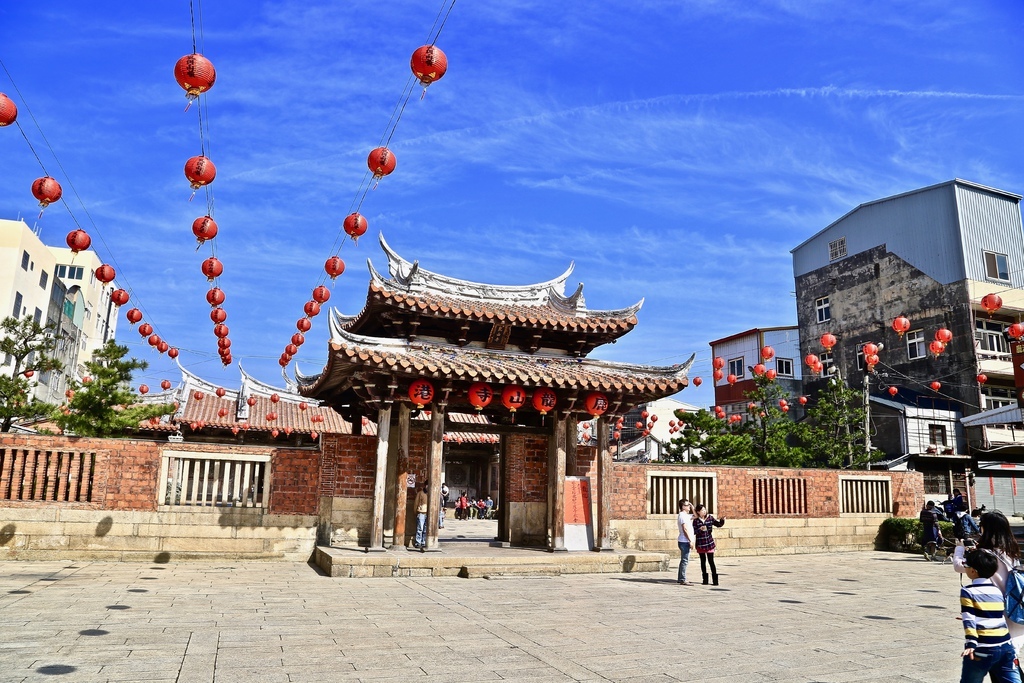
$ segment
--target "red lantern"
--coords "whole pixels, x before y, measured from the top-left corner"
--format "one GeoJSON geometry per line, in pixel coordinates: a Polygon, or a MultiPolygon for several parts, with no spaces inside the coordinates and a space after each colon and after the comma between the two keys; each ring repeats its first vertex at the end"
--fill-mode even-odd
{"type": "Polygon", "coordinates": [[[247,405],[251,407],[256,405],[257,400],[254,396],[250,396],[246,401],[247,405]]]}
{"type": "Polygon", "coordinates": [[[643,410],[640,414],[641,418],[645,420],[649,417],[649,413],[647,410],[643,410]]]}
{"type": "Polygon", "coordinates": [[[330,296],[330,291],[325,286],[321,285],[312,290],[312,299],[318,303],[322,304],[329,300],[330,296]]]}
{"type": "Polygon", "coordinates": [[[724,368],[725,364],[725,360],[721,357],[715,357],[713,360],[713,369],[720,369],[724,368]]]}
{"type": "Polygon", "coordinates": [[[147,337],[153,333],[153,327],[148,323],[143,323],[138,329],[139,334],[143,337],[147,337]]]}
{"type": "Polygon", "coordinates": [[[1011,337],[1015,339],[1020,339],[1024,334],[1024,324],[1019,322],[1010,325],[1007,329],[1007,334],[1011,337]]]}
{"type": "Polygon", "coordinates": [[[204,156],[195,156],[188,159],[184,167],[184,174],[189,181],[193,190],[197,190],[202,187],[212,182],[216,176],[216,167],[210,159],[204,156]]]}
{"type": "Polygon", "coordinates": [[[89,248],[91,244],[91,239],[85,231],[77,228],[76,230],[69,232],[66,238],[66,242],[70,250],[76,254],[89,248]]]}
{"type": "Polygon", "coordinates": [[[734,374],[729,374],[726,379],[727,381],[730,385],[734,385],[738,380],[737,376],[734,374]]]}
{"type": "Polygon", "coordinates": [[[676,421],[674,420],[670,420],[669,423],[670,428],[674,428],[676,425],[676,421]]]}
{"type": "Polygon", "coordinates": [[[218,387],[215,392],[218,397],[221,398],[225,396],[226,394],[226,390],[222,387],[218,387]]]}
{"type": "Polygon", "coordinates": [[[16,121],[17,117],[17,107],[11,99],[3,93],[0,93],[0,127],[8,126],[16,121]]]}
{"type": "Polygon", "coordinates": [[[221,351],[221,352],[225,351],[229,349],[231,345],[231,339],[224,337],[226,338],[219,338],[217,342],[218,347],[221,351]]]}
{"type": "Polygon", "coordinates": [[[421,409],[427,404],[431,402],[434,396],[434,388],[431,382],[422,378],[413,381],[410,385],[408,390],[408,394],[411,400],[417,409],[421,409]]]}
{"type": "Polygon", "coordinates": [[[221,324],[216,324],[213,329],[214,335],[219,338],[223,338],[228,336],[229,332],[228,326],[221,324]]]}
{"type": "Polygon", "coordinates": [[[303,401],[298,404],[300,411],[306,411],[308,407],[307,403],[303,401]]]}
{"type": "Polygon", "coordinates": [[[291,343],[297,347],[301,346],[305,340],[303,334],[297,332],[297,333],[293,334],[291,338],[291,343]]]}
{"type": "Polygon", "coordinates": [[[200,245],[206,241],[215,238],[218,232],[218,224],[208,215],[194,219],[192,226],[192,231],[196,237],[200,245]]]}
{"type": "Polygon", "coordinates": [[[748,411],[752,412],[756,410],[757,408],[757,404],[753,402],[749,402],[747,406],[748,411]]]}
{"type": "Polygon", "coordinates": [[[288,344],[285,348],[285,353],[290,356],[296,355],[298,351],[298,347],[293,344],[288,344]]]}
{"type": "Polygon", "coordinates": [[[311,329],[312,325],[311,321],[307,318],[302,318],[296,321],[296,328],[302,333],[308,332],[311,329]]]}
{"type": "Polygon", "coordinates": [[[447,58],[443,51],[433,45],[428,45],[417,48],[412,55],[410,64],[413,74],[424,88],[443,77],[447,69],[447,58]]]}
{"type": "Polygon", "coordinates": [[[806,405],[808,401],[807,397],[801,395],[798,399],[799,404],[802,405],[806,405]]]}
{"type": "Polygon", "coordinates": [[[218,287],[213,287],[207,292],[206,299],[211,306],[219,306],[224,303],[226,296],[222,289],[218,287]]]}
{"type": "Polygon", "coordinates": [[[276,404],[280,401],[280,397],[277,393],[273,393],[270,397],[270,401],[274,404],[276,404]]]}
{"type": "Polygon", "coordinates": [[[502,392],[501,399],[503,405],[513,413],[519,408],[526,404],[527,396],[525,390],[521,387],[517,385],[511,385],[505,387],[502,392]]]}
{"type": "Polygon", "coordinates": [[[981,373],[977,375],[977,380],[980,384],[984,384],[987,382],[988,378],[984,373],[981,373]]]}
{"type": "Polygon", "coordinates": [[[658,414],[657,416],[656,414],[651,416],[651,421],[652,423],[656,423],[658,420],[658,414]]]}
{"type": "Polygon", "coordinates": [[[984,296],[981,301],[981,305],[990,315],[1001,308],[1003,303],[1001,297],[993,293],[991,293],[984,296]]]}
{"type": "Polygon", "coordinates": [[[723,371],[719,369],[713,370],[713,378],[715,382],[721,381],[724,376],[723,371]]]}
{"type": "Polygon", "coordinates": [[[126,317],[130,324],[134,325],[139,322],[143,319],[143,315],[141,311],[136,308],[131,308],[126,313],[126,317]]]}
{"type": "Polygon", "coordinates": [[[894,386],[890,386],[887,391],[888,391],[889,395],[894,397],[898,394],[898,389],[894,386]]]}
{"type": "Polygon", "coordinates": [[[397,163],[395,156],[387,147],[379,147],[372,150],[369,154],[367,160],[367,164],[375,179],[379,179],[391,173],[395,170],[397,163]]]}
{"type": "Polygon", "coordinates": [[[115,272],[114,268],[107,264],[103,264],[96,269],[95,274],[96,279],[105,284],[112,282],[115,277],[115,272]]]}
{"type": "Polygon", "coordinates": [[[813,354],[809,354],[805,356],[804,361],[808,367],[813,368],[819,361],[818,355],[813,354]]]}
{"type": "MultiPolygon", "coordinates": [[[[275,428],[270,431],[272,437],[276,439],[279,436],[280,432],[278,429],[275,428]]],[[[269,420],[269,415],[268,418],[269,420]]]]}
{"type": "Polygon", "coordinates": [[[211,320],[215,323],[221,323],[227,320],[227,314],[225,310],[221,308],[217,307],[212,309],[210,315],[211,320]]]}
{"type": "Polygon", "coordinates": [[[865,362],[868,367],[872,368],[880,362],[880,357],[876,354],[872,354],[865,357],[865,362]]]}
{"type": "Polygon", "coordinates": [[[616,430],[613,434],[613,438],[617,441],[621,439],[621,432],[616,430]]]}
{"type": "Polygon", "coordinates": [[[289,364],[291,359],[287,357],[283,356],[279,358],[279,365],[284,368],[285,367],[289,364]]]}
{"type": "Polygon", "coordinates": [[[203,392],[197,390],[197,391],[194,392],[193,396],[195,400],[203,400],[204,396],[203,392]]]}
{"type": "Polygon", "coordinates": [[[356,211],[345,218],[343,222],[343,230],[355,241],[367,231],[368,225],[366,218],[356,211]]]}
{"type": "Polygon", "coordinates": [[[227,417],[228,411],[226,408],[220,408],[218,411],[218,416],[221,418],[227,417]]]}
{"type": "Polygon", "coordinates": [[[772,369],[768,369],[765,374],[766,374],[767,379],[773,381],[776,379],[777,375],[777,371],[773,368],[772,369]]]}
{"type": "Polygon", "coordinates": [[[532,399],[532,405],[542,416],[554,409],[557,401],[557,395],[551,388],[541,387],[534,391],[532,399]]]}
{"type": "Polygon", "coordinates": [[[273,412],[268,412],[264,418],[268,421],[274,421],[278,418],[276,412],[271,411],[273,412]]]}
{"type": "Polygon", "coordinates": [[[820,341],[822,345],[826,350],[830,350],[836,345],[837,341],[836,336],[830,333],[826,333],[821,336],[820,341]]]}
{"type": "Polygon", "coordinates": [[[877,355],[879,349],[877,345],[869,342],[863,345],[862,350],[863,354],[865,357],[873,355],[877,355]]]}
{"type": "Polygon", "coordinates": [[[174,76],[176,81],[186,92],[186,96],[190,101],[195,99],[201,94],[209,90],[214,84],[216,77],[216,70],[210,61],[202,55],[197,53],[193,53],[181,57],[176,63],[174,69],[174,76]]]}
{"type": "Polygon", "coordinates": [[[637,421],[634,426],[639,430],[644,428],[644,423],[640,421],[637,421]]]}
{"type": "Polygon", "coordinates": [[[484,383],[478,382],[470,386],[467,393],[469,402],[479,411],[491,403],[494,397],[494,393],[490,386],[484,383]]]}
{"type": "Polygon", "coordinates": [[[166,380],[162,380],[161,385],[162,390],[166,391],[170,389],[172,385],[171,381],[164,379],[166,380]]]}
{"type": "Polygon", "coordinates": [[[902,315],[898,315],[894,320],[892,324],[892,329],[897,333],[900,338],[909,330],[911,324],[908,318],[902,315]]]}
{"type": "Polygon", "coordinates": [[[179,351],[176,347],[171,347],[167,352],[168,357],[172,359],[176,359],[179,355],[179,351]]]}
{"type": "Polygon", "coordinates": [[[752,371],[755,376],[760,376],[765,373],[766,369],[765,365],[759,363],[753,366],[752,371]]]}
{"type": "Polygon", "coordinates": [[[314,317],[320,313],[321,307],[319,303],[313,300],[307,302],[304,306],[304,311],[308,317],[314,317]]]}
{"type": "Polygon", "coordinates": [[[761,356],[765,361],[769,360],[773,358],[775,354],[774,349],[770,346],[765,345],[760,352],[761,356]]]}
{"type": "Polygon", "coordinates": [[[929,350],[937,356],[941,354],[945,349],[945,345],[940,341],[936,340],[929,343],[929,350]]]}
{"type": "Polygon", "coordinates": [[[223,273],[223,264],[215,257],[212,256],[203,261],[201,268],[202,272],[211,282],[223,273]]]}
{"type": "Polygon", "coordinates": [[[788,405],[788,401],[785,399],[780,399],[779,401],[779,405],[780,407],[784,407],[788,405]]]}
{"type": "Polygon", "coordinates": [[[149,388],[146,384],[142,384],[138,387],[138,391],[140,395],[144,395],[148,393],[149,392],[149,388]]]}
{"type": "Polygon", "coordinates": [[[780,408],[782,412],[787,413],[788,413],[790,409],[789,405],[785,405],[780,408]]]}
{"type": "Polygon", "coordinates": [[[595,417],[600,416],[608,410],[609,406],[608,398],[605,394],[598,392],[589,392],[586,396],[584,405],[586,412],[595,417]]]}
{"type": "Polygon", "coordinates": [[[333,280],[345,272],[345,263],[339,256],[332,256],[326,260],[324,268],[328,276],[333,280]]]}
{"type": "Polygon", "coordinates": [[[111,294],[111,300],[115,305],[120,306],[124,305],[129,301],[130,297],[127,291],[123,289],[115,289],[111,294]]]}
{"type": "Polygon", "coordinates": [[[940,328],[935,332],[934,339],[943,343],[944,344],[948,344],[952,340],[953,336],[952,332],[944,327],[940,328]]]}
{"type": "Polygon", "coordinates": [[[317,440],[319,435],[316,431],[311,431],[309,435],[312,440],[317,440]]]}
{"type": "Polygon", "coordinates": [[[158,346],[161,341],[160,336],[153,334],[148,337],[148,342],[150,346],[154,347],[158,346]]]}
{"type": "Polygon", "coordinates": [[[694,387],[699,387],[702,383],[702,378],[698,376],[692,380],[692,385],[693,383],[694,387]]]}
{"type": "Polygon", "coordinates": [[[32,195],[39,201],[39,205],[44,209],[50,204],[59,201],[62,195],[62,189],[59,183],[53,177],[45,176],[35,180],[31,187],[32,195]]]}
{"type": "Polygon", "coordinates": [[[930,385],[931,387],[934,391],[938,391],[941,387],[941,383],[937,381],[933,381],[930,385]]]}

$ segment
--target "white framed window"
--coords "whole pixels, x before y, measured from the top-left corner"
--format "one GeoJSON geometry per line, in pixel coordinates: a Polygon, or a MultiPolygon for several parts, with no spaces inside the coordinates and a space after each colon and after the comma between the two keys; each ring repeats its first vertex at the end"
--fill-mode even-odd
{"type": "Polygon", "coordinates": [[[985,251],[984,254],[986,277],[990,279],[1005,281],[1009,281],[1008,262],[1007,255],[998,253],[985,251]]]}
{"type": "Polygon", "coordinates": [[[776,371],[778,376],[787,377],[793,377],[793,360],[788,358],[776,358],[776,371]]]}
{"type": "Polygon", "coordinates": [[[729,374],[735,375],[738,379],[744,377],[744,357],[738,357],[740,358],[729,359],[728,364],[729,374]]]}
{"type": "Polygon", "coordinates": [[[829,242],[829,261],[833,261],[845,257],[847,253],[846,237],[845,236],[829,242]]]}
{"type": "Polygon", "coordinates": [[[947,446],[946,425],[928,424],[929,438],[929,444],[937,446],[947,446]]]}
{"type": "Polygon", "coordinates": [[[908,359],[913,360],[926,357],[927,352],[926,347],[924,333],[923,329],[906,332],[905,337],[907,347],[908,359]]]}
{"type": "Polygon", "coordinates": [[[67,271],[67,265],[58,265],[55,272],[56,277],[61,278],[65,278],[67,271]]]}
{"type": "Polygon", "coordinates": [[[830,299],[828,296],[815,299],[815,305],[817,321],[819,323],[827,322],[831,320],[830,299]]]}
{"type": "Polygon", "coordinates": [[[1000,322],[980,319],[975,321],[975,339],[978,344],[980,350],[996,353],[1009,353],[1009,349],[1006,338],[1005,332],[1007,325],[1000,322]]]}
{"type": "Polygon", "coordinates": [[[1016,400],[1014,395],[1013,390],[996,387],[983,387],[982,394],[985,409],[989,410],[1015,404],[1016,400]]]}
{"type": "Polygon", "coordinates": [[[856,358],[857,364],[857,370],[862,372],[865,368],[865,358],[864,354],[863,349],[858,349],[856,358]]]}
{"type": "Polygon", "coordinates": [[[822,365],[822,370],[821,375],[824,377],[828,377],[831,373],[831,369],[834,365],[833,353],[830,351],[826,351],[819,354],[819,360],[822,365]]]}

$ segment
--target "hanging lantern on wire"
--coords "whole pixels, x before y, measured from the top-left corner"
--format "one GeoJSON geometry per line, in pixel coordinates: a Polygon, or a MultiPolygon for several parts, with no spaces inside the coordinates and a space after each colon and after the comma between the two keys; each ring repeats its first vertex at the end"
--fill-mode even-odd
{"type": "Polygon", "coordinates": [[[434,396],[434,388],[431,382],[422,378],[413,381],[409,386],[408,393],[410,399],[417,409],[421,409],[427,404],[431,402],[434,396]]]}
{"type": "Polygon", "coordinates": [[[216,72],[212,62],[199,53],[193,53],[181,57],[176,63],[174,69],[174,76],[176,81],[185,91],[190,105],[199,95],[208,91],[214,85],[216,78],[216,72]]]}
{"type": "Polygon", "coordinates": [[[295,356],[298,352],[298,347],[293,344],[287,344],[284,350],[284,353],[290,356],[295,356]]]}
{"type": "Polygon", "coordinates": [[[887,391],[890,395],[890,396],[894,397],[898,394],[898,389],[894,386],[890,386],[887,391]]]}
{"type": "Polygon", "coordinates": [[[324,268],[326,273],[331,279],[332,281],[345,272],[345,263],[339,256],[332,256],[326,260],[324,268]]]}
{"type": "Polygon", "coordinates": [[[1012,338],[1016,339],[1020,339],[1024,334],[1024,324],[1019,322],[1009,325],[1006,331],[1008,335],[1012,338]]]}
{"type": "Polygon", "coordinates": [[[713,378],[715,382],[719,382],[723,379],[724,375],[723,371],[720,369],[715,369],[713,372],[713,378]]]}
{"type": "Polygon", "coordinates": [[[69,232],[66,238],[66,242],[70,250],[76,254],[89,248],[91,244],[91,239],[85,231],[77,228],[76,230],[69,232]]]}
{"type": "Polygon", "coordinates": [[[901,314],[894,319],[892,324],[892,328],[897,334],[900,339],[910,328],[911,323],[908,318],[907,318],[901,314]]]}
{"type": "Polygon", "coordinates": [[[981,373],[977,375],[977,380],[979,384],[985,384],[988,380],[988,376],[983,373],[981,373]]]}
{"type": "Polygon", "coordinates": [[[525,405],[527,398],[525,390],[521,387],[517,385],[511,385],[505,387],[502,392],[501,399],[503,405],[510,410],[511,413],[515,413],[517,409],[525,405]]]}
{"type": "Polygon", "coordinates": [[[116,275],[114,268],[107,264],[102,264],[96,269],[95,274],[96,279],[102,283],[107,284],[113,281],[116,275]]]}
{"type": "Polygon", "coordinates": [[[827,350],[831,350],[835,346],[837,342],[836,336],[830,333],[826,333],[821,336],[820,341],[821,345],[827,350]]]}
{"type": "Polygon", "coordinates": [[[738,377],[734,374],[729,374],[726,379],[729,384],[733,385],[738,381],[738,377]]]}
{"type": "Polygon", "coordinates": [[[302,346],[305,340],[304,335],[298,332],[293,334],[291,338],[291,343],[297,347],[302,346]]]}
{"type": "Polygon", "coordinates": [[[699,387],[702,383],[702,379],[699,375],[692,380],[693,387],[699,387]]]}
{"type": "Polygon", "coordinates": [[[715,357],[712,363],[713,369],[722,370],[725,366],[725,362],[724,358],[720,357],[715,357]]]}
{"type": "Polygon", "coordinates": [[[760,352],[762,358],[766,361],[771,360],[775,354],[774,349],[770,346],[765,345],[760,352]]]}
{"type": "Polygon", "coordinates": [[[218,287],[213,287],[206,293],[206,299],[211,306],[216,307],[222,305],[226,298],[224,291],[218,287]]]}
{"type": "Polygon", "coordinates": [[[161,385],[162,390],[166,391],[170,389],[172,385],[172,384],[169,380],[166,379],[162,380],[161,385]]]}
{"type": "Polygon", "coordinates": [[[8,126],[16,121],[18,112],[17,107],[11,99],[3,93],[0,93],[0,127],[8,126]]]}
{"type": "Polygon", "coordinates": [[[138,391],[140,395],[144,395],[148,393],[149,392],[149,388],[147,384],[142,384],[138,386],[138,391]]]}
{"type": "Polygon", "coordinates": [[[162,341],[158,335],[153,334],[148,337],[148,342],[151,347],[157,347],[160,343],[162,341]]]}
{"type": "Polygon", "coordinates": [[[765,373],[766,378],[771,381],[775,380],[777,376],[777,370],[773,368],[769,368],[765,373]]]}
{"type": "Polygon", "coordinates": [[[753,365],[752,370],[753,375],[757,376],[761,376],[765,373],[766,369],[765,365],[761,363],[753,365]]]}
{"type": "Polygon", "coordinates": [[[993,293],[991,293],[984,296],[981,301],[982,308],[987,311],[990,315],[1000,309],[1003,303],[1001,297],[993,293]]]}
{"type": "Polygon", "coordinates": [[[165,341],[161,340],[156,346],[157,350],[161,355],[165,353],[170,349],[169,344],[165,341]]]}
{"type": "Polygon", "coordinates": [[[120,307],[129,301],[130,297],[129,293],[123,289],[115,289],[111,294],[111,302],[120,307]]]}
{"type": "Polygon", "coordinates": [[[226,321],[227,317],[227,312],[222,308],[218,307],[212,309],[210,315],[211,320],[216,324],[222,323],[226,321]]]}
{"type": "Polygon", "coordinates": [[[532,399],[532,406],[543,416],[555,408],[557,400],[557,395],[552,389],[545,387],[540,387],[534,391],[532,399]]]}
{"type": "Polygon", "coordinates": [[[447,68],[447,59],[445,53],[434,45],[425,45],[416,49],[412,55],[410,65],[413,73],[425,90],[430,84],[440,79],[445,75],[447,68]]]}
{"type": "Polygon", "coordinates": [[[366,218],[357,212],[353,212],[343,220],[343,231],[352,238],[354,242],[357,242],[359,237],[367,231],[368,225],[366,218]]]}
{"type": "Polygon", "coordinates": [[[59,183],[53,177],[45,176],[36,180],[32,183],[31,190],[33,195],[39,202],[40,207],[44,209],[52,203],[59,201],[62,195],[62,189],[59,183]]]}
{"type": "Polygon", "coordinates": [[[148,323],[143,323],[138,329],[139,334],[143,337],[147,337],[153,333],[153,327],[148,323]]]}
{"type": "Polygon", "coordinates": [[[195,219],[192,225],[192,231],[197,239],[198,245],[202,245],[205,241],[210,240],[215,238],[218,232],[218,225],[211,216],[207,215],[195,219]]]}
{"type": "Polygon", "coordinates": [[[312,299],[318,303],[322,304],[329,300],[330,296],[330,292],[327,287],[320,285],[313,289],[312,294],[312,299]]]}
{"type": "Polygon", "coordinates": [[[223,264],[215,257],[212,256],[203,261],[201,268],[203,274],[211,282],[223,273],[223,264]]]}
{"type": "Polygon", "coordinates": [[[812,354],[807,354],[804,359],[805,364],[810,368],[813,368],[819,361],[818,355],[812,354]]]}
{"type": "Polygon", "coordinates": [[[607,396],[600,392],[591,392],[586,395],[584,405],[586,412],[595,417],[597,417],[605,413],[609,407],[609,402],[607,396]]]}
{"type": "Polygon", "coordinates": [[[367,164],[375,180],[379,181],[379,179],[390,174],[395,170],[397,163],[395,156],[391,150],[385,147],[379,147],[372,150],[369,154],[367,160],[367,164]]]}
{"type": "Polygon", "coordinates": [[[228,326],[221,324],[216,324],[213,329],[214,335],[219,338],[223,338],[228,336],[229,332],[228,326]]]}
{"type": "Polygon", "coordinates": [[[941,387],[941,383],[938,381],[932,381],[930,385],[933,390],[937,392],[938,392],[941,387]]]}
{"type": "Polygon", "coordinates": [[[869,342],[864,344],[862,348],[862,352],[865,357],[878,354],[879,348],[876,344],[869,342]]]}
{"type": "Polygon", "coordinates": [[[312,324],[309,318],[302,318],[296,321],[296,328],[302,333],[308,332],[311,328],[312,324]]]}
{"type": "Polygon", "coordinates": [[[468,399],[471,405],[475,407],[477,411],[481,411],[490,404],[494,397],[493,389],[487,383],[478,382],[471,385],[467,392],[468,399]]]}
{"type": "Polygon", "coordinates": [[[321,307],[319,303],[314,300],[309,300],[304,306],[304,311],[308,317],[314,317],[320,313],[321,307]]]}
{"type": "Polygon", "coordinates": [[[929,344],[929,350],[936,356],[940,355],[945,349],[945,345],[942,341],[934,340],[929,344]]]}
{"type": "Polygon", "coordinates": [[[184,173],[194,191],[200,188],[213,182],[216,176],[216,168],[212,161],[205,156],[200,155],[189,158],[184,167],[184,173]]]}
{"type": "Polygon", "coordinates": [[[179,355],[179,351],[176,347],[171,347],[167,352],[168,357],[172,359],[176,359],[179,355]]]}
{"type": "Polygon", "coordinates": [[[224,354],[223,353],[230,349],[232,343],[230,339],[226,337],[223,338],[218,338],[217,344],[220,353],[224,354]]]}

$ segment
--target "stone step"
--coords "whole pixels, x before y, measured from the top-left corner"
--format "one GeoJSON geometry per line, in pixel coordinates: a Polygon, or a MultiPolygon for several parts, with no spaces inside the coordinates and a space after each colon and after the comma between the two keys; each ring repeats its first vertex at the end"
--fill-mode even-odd
{"type": "Polygon", "coordinates": [[[464,566],[458,576],[464,578],[480,578],[491,579],[507,577],[528,577],[557,576],[561,575],[561,570],[557,565],[543,564],[527,564],[480,564],[464,566]]]}
{"type": "Polygon", "coordinates": [[[665,552],[670,553],[674,552],[678,553],[678,541],[674,539],[644,539],[642,542],[642,550],[648,552],[665,552]]]}

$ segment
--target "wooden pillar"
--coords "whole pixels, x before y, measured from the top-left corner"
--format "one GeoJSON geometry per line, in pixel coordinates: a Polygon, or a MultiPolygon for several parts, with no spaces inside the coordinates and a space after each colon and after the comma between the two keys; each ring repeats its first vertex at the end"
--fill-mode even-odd
{"type": "MultiPolygon", "coordinates": [[[[548,465],[549,475],[548,479],[549,485],[549,516],[550,543],[549,550],[553,552],[565,551],[565,487],[566,465],[566,441],[570,438],[567,431],[567,419],[556,416],[554,427],[554,433],[550,436],[548,465]]],[[[575,441],[575,432],[571,440],[575,441]]]]}
{"type": "Polygon", "coordinates": [[[387,466],[388,442],[391,431],[390,426],[392,408],[391,404],[387,404],[378,410],[376,468],[373,501],[373,513],[370,543],[368,550],[373,551],[381,551],[385,550],[383,543],[385,497],[387,474],[387,466]]]}
{"type": "Polygon", "coordinates": [[[602,416],[597,418],[596,424],[597,446],[598,451],[597,458],[598,527],[597,531],[598,539],[596,551],[612,551],[610,535],[610,528],[612,485],[612,474],[613,464],[608,439],[607,419],[602,416]]]}
{"type": "Polygon", "coordinates": [[[398,443],[395,490],[395,513],[393,547],[402,548],[406,543],[406,524],[408,496],[408,461],[411,415],[411,409],[409,405],[403,402],[398,407],[398,443]]]}
{"type": "Polygon", "coordinates": [[[445,408],[435,403],[431,412],[431,440],[428,467],[429,488],[427,493],[428,499],[427,526],[427,550],[439,550],[438,532],[439,528],[440,493],[443,451],[443,439],[445,408]]]}
{"type": "Polygon", "coordinates": [[[565,429],[567,437],[566,444],[565,473],[569,476],[578,476],[581,474],[577,470],[577,458],[578,438],[575,437],[578,433],[578,419],[575,414],[571,413],[566,415],[565,424],[565,429]]]}
{"type": "Polygon", "coordinates": [[[500,544],[506,546],[510,545],[511,535],[510,531],[511,505],[509,498],[510,484],[510,459],[508,455],[508,434],[502,434],[500,438],[501,451],[499,455],[499,497],[498,534],[495,540],[500,544]]]}

